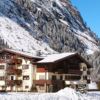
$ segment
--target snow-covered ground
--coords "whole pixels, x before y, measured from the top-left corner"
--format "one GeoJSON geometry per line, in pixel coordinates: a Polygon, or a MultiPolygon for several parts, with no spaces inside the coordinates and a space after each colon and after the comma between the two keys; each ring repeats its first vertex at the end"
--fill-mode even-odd
{"type": "Polygon", "coordinates": [[[95,82],[91,82],[88,86],[89,89],[98,89],[97,84],[95,82]]]}
{"type": "Polygon", "coordinates": [[[64,88],[66,89],[63,89],[59,91],[56,93],[0,93],[0,100],[100,100],[100,92],[90,92],[86,94],[88,95],[80,94],[78,91],[77,93],[74,89],[68,88],[64,88]]]}

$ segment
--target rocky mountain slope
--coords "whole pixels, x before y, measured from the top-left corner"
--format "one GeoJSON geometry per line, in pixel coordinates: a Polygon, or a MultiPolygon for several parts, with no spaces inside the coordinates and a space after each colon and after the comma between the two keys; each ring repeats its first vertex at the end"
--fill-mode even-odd
{"type": "Polygon", "coordinates": [[[46,43],[40,40],[36,40],[33,36],[34,36],[39,33],[37,32],[39,31],[35,30],[35,28],[30,26],[31,24],[35,24],[33,23],[35,22],[33,17],[29,14],[28,13],[28,12],[22,9],[21,6],[16,3],[14,2],[16,1],[6,0],[0,0],[0,33],[1,45],[5,44],[8,47],[14,49],[26,51],[29,51],[35,54],[36,54],[36,51],[41,50],[41,52],[46,53],[46,54],[56,52],[50,48],[46,43]],[[25,16],[21,16],[21,10],[25,16]],[[29,21],[28,19],[27,22],[25,18],[29,18],[29,21]],[[32,22],[30,23],[28,23],[28,21],[32,22]]]}
{"type": "Polygon", "coordinates": [[[99,50],[100,46],[100,40],[90,29],[83,20],[80,13],[79,12],[76,7],[73,7],[70,1],[71,0],[0,0],[0,37],[2,42],[3,40],[3,44],[7,45],[7,47],[15,49],[23,50],[33,52],[35,53],[37,50],[41,50],[44,53],[54,53],[55,51],[60,52],[74,52],[76,51],[80,53],[84,53],[85,51],[89,54],[93,53],[95,51],[99,50]]]}

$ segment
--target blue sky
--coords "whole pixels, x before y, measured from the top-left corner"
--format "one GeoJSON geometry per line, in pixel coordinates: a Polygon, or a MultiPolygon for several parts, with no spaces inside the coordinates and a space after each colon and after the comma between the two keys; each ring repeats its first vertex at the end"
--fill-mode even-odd
{"type": "Polygon", "coordinates": [[[91,30],[95,33],[96,33],[96,34],[100,39],[100,0],[71,0],[72,5],[77,7],[82,16],[83,20],[86,22],[88,27],[90,27],[91,30]]]}

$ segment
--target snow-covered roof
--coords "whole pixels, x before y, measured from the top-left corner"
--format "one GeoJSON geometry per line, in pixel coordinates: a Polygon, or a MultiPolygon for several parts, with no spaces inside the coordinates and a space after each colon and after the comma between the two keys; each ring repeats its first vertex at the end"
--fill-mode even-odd
{"type": "Polygon", "coordinates": [[[77,53],[65,53],[55,54],[44,56],[39,56],[41,57],[37,56],[36,56],[30,52],[21,51],[17,50],[9,49],[4,49],[0,51],[0,53],[4,52],[4,51],[8,52],[22,56],[29,58],[38,59],[39,59],[41,60],[36,62],[37,64],[46,63],[53,63],[59,60],[61,60],[69,57],[74,56],[76,55],[80,57],[81,60],[82,58],[83,62],[85,62],[89,67],[90,68],[94,67],[92,66],[82,57],[77,53]]]}
{"type": "Polygon", "coordinates": [[[25,56],[29,58],[30,58],[43,59],[43,57],[36,56],[30,52],[20,51],[21,50],[8,49],[3,49],[5,50],[1,50],[0,52],[6,51],[9,52],[23,56],[25,56]]]}
{"type": "Polygon", "coordinates": [[[54,63],[58,61],[63,60],[69,57],[76,56],[77,56],[85,63],[86,63],[88,68],[92,68],[94,67],[90,65],[82,56],[77,53],[61,53],[59,54],[46,55],[48,56],[43,58],[45,59],[35,62],[37,63],[35,64],[48,63],[54,63]]]}
{"type": "Polygon", "coordinates": [[[59,54],[55,54],[49,55],[42,60],[37,62],[38,63],[43,63],[54,62],[63,58],[76,54],[77,53],[61,53],[59,54]]]}

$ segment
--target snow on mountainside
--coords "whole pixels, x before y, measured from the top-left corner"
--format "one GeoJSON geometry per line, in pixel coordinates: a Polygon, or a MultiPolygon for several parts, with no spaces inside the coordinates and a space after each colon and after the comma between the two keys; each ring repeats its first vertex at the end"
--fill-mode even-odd
{"type": "Polygon", "coordinates": [[[50,48],[48,47],[46,43],[42,43],[41,41],[38,41],[31,36],[25,29],[21,27],[17,24],[11,20],[5,17],[4,15],[0,14],[0,16],[3,16],[1,17],[0,18],[0,36],[4,38],[5,40],[5,42],[7,42],[9,46],[14,48],[15,49],[19,50],[22,49],[26,51],[33,51],[34,55],[36,53],[35,50],[41,50],[43,52],[47,53],[52,52],[53,54],[53,50],[50,48]],[[45,48],[48,48],[48,51],[45,50],[45,48]]]}
{"type": "Polygon", "coordinates": [[[88,28],[86,24],[81,17],[80,13],[79,12],[76,7],[73,7],[70,1],[71,0],[0,0],[0,37],[4,39],[5,43],[7,43],[8,44],[10,48],[23,50],[27,51],[31,51],[35,53],[36,50],[40,50],[44,53],[52,53],[56,52],[54,50],[58,51],[59,52],[67,52],[71,50],[74,51],[79,50],[81,47],[82,51],[83,49],[87,51],[87,53],[92,53],[100,48],[100,41],[96,35],[88,28]],[[49,48],[52,47],[53,49],[49,48]]]}
{"type": "MultiPolygon", "coordinates": [[[[0,15],[0,37],[4,39],[4,40],[6,44],[6,41],[10,48],[11,46],[13,49],[22,50],[22,49],[26,51],[30,51],[35,54],[37,53],[34,51],[38,50],[42,50],[40,51],[44,53],[48,54],[46,53],[51,53],[56,52],[50,48],[47,44],[42,41],[39,41],[33,38],[33,36],[29,34],[29,32],[27,31],[22,27],[15,22],[19,21],[27,24],[23,18],[21,18],[16,10],[18,8],[15,8],[14,4],[9,0],[0,0],[0,6],[1,10],[0,15]],[[7,12],[8,11],[10,10],[13,10],[13,13],[12,14],[7,12]],[[3,6],[5,8],[4,11],[5,9],[4,13],[5,11],[4,15],[2,12],[3,8],[2,10],[3,6]],[[11,16],[13,17],[9,18],[6,16],[4,16],[8,13],[10,17],[11,16]],[[44,49],[46,48],[47,50],[44,49]]],[[[32,30],[34,35],[35,35],[36,31],[35,33],[34,29],[30,29],[32,30]]],[[[33,19],[32,19],[33,21],[35,20],[33,19]]]]}

